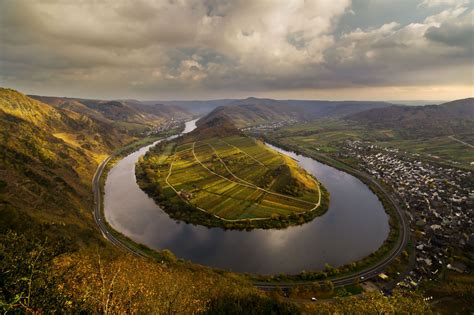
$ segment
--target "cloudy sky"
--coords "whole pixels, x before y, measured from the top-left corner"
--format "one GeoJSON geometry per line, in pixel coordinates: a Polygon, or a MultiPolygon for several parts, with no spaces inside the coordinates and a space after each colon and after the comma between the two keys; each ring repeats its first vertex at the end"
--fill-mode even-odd
{"type": "Polygon", "coordinates": [[[473,0],[234,0],[0,0],[0,86],[14,88],[26,93],[49,95],[106,98],[163,99],[201,99],[255,96],[308,99],[365,99],[369,100],[424,99],[446,100],[474,96],[474,27],[473,0]]]}

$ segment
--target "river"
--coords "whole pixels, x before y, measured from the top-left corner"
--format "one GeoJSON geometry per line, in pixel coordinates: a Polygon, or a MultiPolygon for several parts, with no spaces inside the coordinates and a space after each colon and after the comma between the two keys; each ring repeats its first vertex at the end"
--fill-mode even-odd
{"type": "MultiPolygon", "coordinates": [[[[110,171],[106,181],[104,199],[104,211],[106,219],[112,227],[138,243],[144,244],[154,249],[169,249],[178,257],[200,264],[234,271],[264,274],[289,273],[298,273],[304,270],[320,270],[327,263],[333,266],[339,266],[363,258],[379,248],[387,237],[389,232],[388,217],[376,195],[356,177],[307,157],[272,146],[276,150],[297,160],[301,166],[316,177],[326,187],[330,194],[330,206],[325,214],[308,223],[280,230],[233,231],[187,224],[173,220],[140,189],[136,183],[134,167],[137,161],[152,145],[142,148],[119,161],[110,171]]],[[[188,132],[194,129],[196,120],[187,122],[184,132],[188,132]]]]}

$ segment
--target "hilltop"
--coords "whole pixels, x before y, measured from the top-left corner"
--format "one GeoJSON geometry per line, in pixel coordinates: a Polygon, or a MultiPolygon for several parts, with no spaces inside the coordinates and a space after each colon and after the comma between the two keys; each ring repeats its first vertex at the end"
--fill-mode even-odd
{"type": "Polygon", "coordinates": [[[216,116],[215,118],[198,121],[197,124],[197,128],[188,134],[185,135],[183,139],[187,139],[192,137],[198,139],[202,140],[208,138],[216,137],[237,136],[243,136],[242,132],[234,125],[230,118],[226,116],[216,116]]]}

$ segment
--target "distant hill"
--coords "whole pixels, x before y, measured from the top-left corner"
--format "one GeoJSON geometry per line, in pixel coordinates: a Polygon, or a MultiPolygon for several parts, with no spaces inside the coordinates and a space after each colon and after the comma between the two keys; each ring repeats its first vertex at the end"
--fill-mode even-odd
{"type": "Polygon", "coordinates": [[[225,106],[220,106],[216,108],[204,118],[199,121],[201,123],[219,116],[228,118],[239,128],[264,124],[279,121],[287,121],[291,120],[302,121],[307,121],[325,117],[341,117],[369,109],[376,108],[382,108],[391,106],[393,104],[382,102],[350,101],[317,101],[283,100],[263,99],[251,97],[243,100],[238,100],[231,102],[225,106]]]}
{"type": "Polygon", "coordinates": [[[220,99],[216,100],[211,100],[203,101],[199,100],[185,101],[141,101],[142,104],[150,105],[157,104],[161,104],[179,107],[187,111],[196,115],[202,116],[209,113],[214,109],[219,106],[227,105],[235,101],[234,99],[220,99]]]}
{"type": "Polygon", "coordinates": [[[71,110],[88,116],[104,122],[113,123],[127,130],[140,130],[162,124],[172,119],[184,120],[193,117],[189,112],[177,106],[158,104],[147,105],[135,100],[116,100],[110,101],[72,98],[48,97],[32,95],[30,97],[58,108],[71,110]]]}
{"type": "Polygon", "coordinates": [[[468,98],[437,105],[430,105],[413,107],[399,106],[393,106],[384,108],[372,109],[346,116],[346,119],[359,122],[375,128],[387,128],[396,130],[401,134],[409,138],[433,136],[438,136],[458,134],[468,134],[473,133],[474,127],[474,98],[468,98]]]}

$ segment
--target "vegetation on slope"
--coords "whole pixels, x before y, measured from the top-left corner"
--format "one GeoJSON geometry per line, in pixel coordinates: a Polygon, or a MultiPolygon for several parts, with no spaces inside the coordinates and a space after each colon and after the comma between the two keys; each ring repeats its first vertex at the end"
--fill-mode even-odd
{"type": "Polygon", "coordinates": [[[345,101],[339,101],[335,102],[327,101],[308,101],[286,100],[260,99],[252,97],[242,100],[237,100],[226,105],[217,107],[205,117],[198,121],[198,125],[214,119],[218,117],[224,117],[230,120],[236,127],[240,128],[278,122],[301,121],[309,121],[325,117],[341,117],[368,109],[388,107],[392,104],[383,102],[345,101]]]}
{"type": "Polygon", "coordinates": [[[219,314],[223,311],[238,307],[252,308],[257,313],[267,313],[273,311],[279,313],[296,313],[297,309],[295,305],[272,299],[237,277],[220,275],[206,268],[181,265],[176,264],[175,259],[172,255],[164,256],[161,262],[135,257],[108,246],[91,246],[75,252],[64,251],[64,244],[30,238],[10,232],[0,236],[0,271],[2,275],[0,282],[0,307],[3,311],[33,313],[65,312],[70,313],[141,313],[164,314],[187,314],[208,312],[219,314]]]}
{"type": "Polygon", "coordinates": [[[131,132],[138,133],[149,131],[155,126],[160,125],[172,119],[178,120],[182,120],[191,118],[191,114],[177,106],[172,106],[160,104],[154,104],[146,105],[138,101],[130,100],[111,101],[84,99],[69,98],[34,96],[31,97],[59,109],[68,109],[80,113],[109,124],[113,125],[115,128],[131,132]]]}
{"type": "Polygon", "coordinates": [[[373,109],[354,114],[347,117],[347,119],[362,123],[372,128],[383,128],[396,130],[402,137],[410,139],[430,138],[442,136],[472,134],[474,129],[474,98],[468,98],[439,105],[419,106],[412,107],[400,106],[394,106],[385,108],[373,109]]]}
{"type": "Polygon", "coordinates": [[[195,131],[176,140],[161,143],[143,158],[139,161],[136,172],[141,187],[156,199],[173,217],[200,224],[247,228],[254,227],[282,227],[292,224],[300,224],[323,213],[327,207],[327,195],[314,178],[298,166],[295,161],[272,150],[261,143],[243,135],[228,120],[217,118],[200,125],[195,131]],[[200,221],[201,216],[208,216],[211,220],[200,221]],[[192,210],[200,216],[188,215],[192,210]],[[176,207],[190,210],[184,212],[176,207]]]}
{"type": "Polygon", "coordinates": [[[90,192],[90,185],[95,168],[102,159],[115,148],[132,139],[131,137],[112,128],[108,125],[72,111],[56,109],[46,104],[39,102],[13,90],[0,89],[0,125],[2,126],[0,136],[1,184],[0,198],[1,226],[2,232],[9,228],[18,231],[32,228],[52,237],[66,237],[78,242],[96,241],[97,237],[91,215],[92,196],[90,192]]]}

